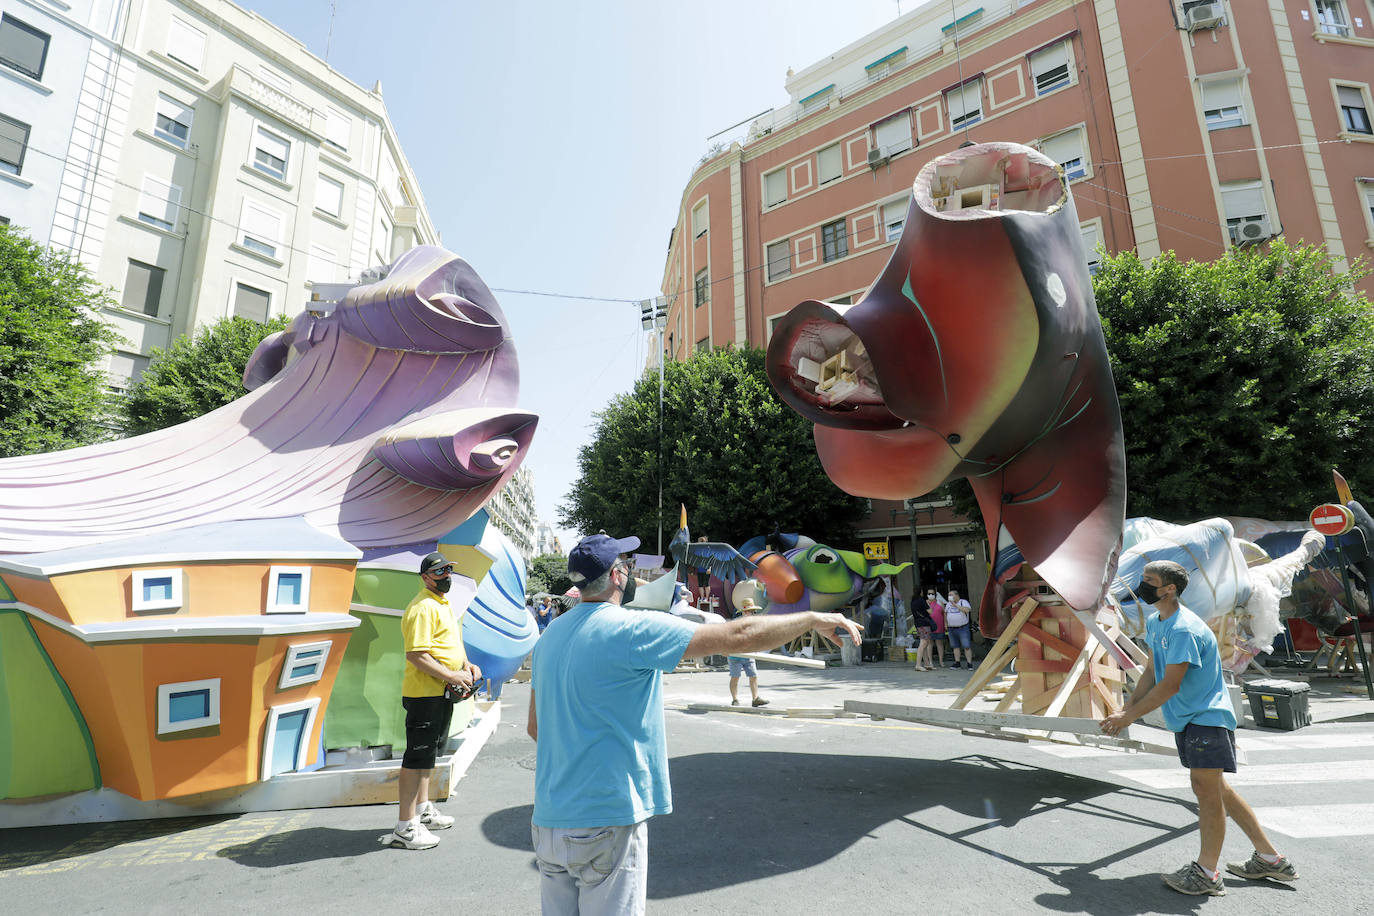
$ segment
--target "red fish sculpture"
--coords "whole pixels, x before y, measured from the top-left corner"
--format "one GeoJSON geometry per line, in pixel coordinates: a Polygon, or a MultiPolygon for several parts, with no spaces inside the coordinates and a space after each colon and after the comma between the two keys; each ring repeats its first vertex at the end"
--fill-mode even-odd
{"type": "MultiPolygon", "coordinates": [[[[956,477],[969,478],[986,521],[989,541],[1021,555],[1072,607],[1091,608],[1102,599],[1114,573],[1124,522],[1125,472],[1120,413],[1075,211],[1061,167],[1037,151],[1011,142],[968,146],[928,163],[919,174],[902,236],[883,272],[861,300],[850,307],[808,300],[793,309],[776,327],[766,356],[769,379],[786,403],[814,422],[817,450],[829,477],[854,495],[896,500],[921,495],[956,477]]],[[[983,600],[980,623],[986,633],[1004,627],[995,575],[983,600]]]]}

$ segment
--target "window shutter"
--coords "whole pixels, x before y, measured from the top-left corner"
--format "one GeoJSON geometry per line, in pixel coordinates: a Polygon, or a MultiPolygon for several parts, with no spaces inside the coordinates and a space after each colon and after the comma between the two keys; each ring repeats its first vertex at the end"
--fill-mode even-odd
{"type": "Polygon", "coordinates": [[[1059,42],[1052,46],[1032,54],[1030,58],[1031,70],[1038,94],[1068,83],[1068,58],[1065,42],[1059,42]]]}
{"type": "Polygon", "coordinates": [[[331,107],[326,110],[326,140],[342,149],[348,149],[351,130],[351,120],[349,116],[331,107]]]}
{"type": "Polygon", "coordinates": [[[877,145],[886,155],[890,155],[907,150],[911,148],[911,132],[909,115],[905,111],[878,124],[875,133],[875,141],[877,145]]]}
{"type": "Polygon", "coordinates": [[[317,199],[316,208],[324,212],[337,217],[341,214],[342,207],[343,185],[335,180],[320,175],[317,186],[316,199],[317,199]]]}
{"type": "Polygon", "coordinates": [[[820,151],[819,156],[819,169],[820,183],[825,183],[841,177],[843,170],[841,148],[839,144],[835,144],[820,151]]]}
{"type": "Polygon", "coordinates": [[[181,191],[179,187],[152,176],[145,176],[140,201],[140,212],[166,223],[175,231],[177,221],[181,191]]]}
{"type": "Polygon", "coordinates": [[[244,235],[275,244],[280,242],[282,223],[281,215],[245,199],[242,212],[241,227],[244,235]]]}
{"type": "Polygon", "coordinates": [[[1204,82],[1202,86],[1203,108],[1207,111],[1241,106],[1241,84],[1239,79],[1228,79],[1204,82]]]}
{"type": "Polygon", "coordinates": [[[1222,187],[1221,194],[1226,217],[1231,219],[1266,216],[1266,210],[1262,188],[1258,183],[1248,183],[1238,187],[1222,187]]]}
{"type": "Polygon", "coordinates": [[[1044,140],[1041,144],[1042,152],[1057,163],[1061,164],[1083,158],[1081,136],[1079,130],[1070,130],[1044,140]]]}
{"type": "Polygon", "coordinates": [[[169,31],[168,46],[168,55],[193,69],[200,70],[203,64],[206,37],[205,33],[178,18],[173,17],[169,31]]]}
{"type": "Polygon", "coordinates": [[[765,206],[771,206],[787,200],[787,190],[785,169],[780,169],[765,175],[765,206]]]}
{"type": "Polygon", "coordinates": [[[334,282],[337,277],[338,267],[336,263],[338,259],[335,251],[324,246],[312,244],[309,250],[306,279],[311,282],[334,282]]]}

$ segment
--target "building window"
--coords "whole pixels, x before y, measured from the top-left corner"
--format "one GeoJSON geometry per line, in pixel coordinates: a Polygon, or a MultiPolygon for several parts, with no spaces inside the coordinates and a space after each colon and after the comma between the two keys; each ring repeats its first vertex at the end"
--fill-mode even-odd
{"type": "Polygon", "coordinates": [[[1351,33],[1348,19],[1343,0],[1315,0],[1319,32],[1344,37],[1349,37],[1351,33]]]}
{"type": "Polygon", "coordinates": [[[342,211],[343,195],[344,187],[342,183],[321,174],[317,184],[315,209],[335,217],[339,217],[342,211]]]}
{"type": "Polygon", "coordinates": [[[189,133],[193,118],[193,107],[175,101],[164,95],[159,94],[157,99],[154,129],[155,136],[182,149],[187,149],[189,142],[189,133]]]}
{"type": "Polygon", "coordinates": [[[821,150],[818,157],[819,175],[819,180],[822,185],[840,178],[843,173],[841,146],[837,143],[821,150]]]}
{"type": "Polygon", "coordinates": [[[183,574],[181,569],[158,569],[137,571],[133,572],[131,583],[131,609],[136,612],[180,609],[183,604],[183,574]]]}
{"type": "Polygon", "coordinates": [[[1357,184],[1362,196],[1364,209],[1369,219],[1369,226],[1370,238],[1374,240],[1374,179],[1361,179],[1357,184]]]}
{"type": "Polygon", "coordinates": [[[125,309],[153,316],[158,315],[165,272],[162,268],[135,260],[129,259],[121,305],[125,309]]]}
{"type": "Polygon", "coordinates": [[[203,67],[206,38],[206,34],[194,26],[174,16],[169,29],[167,56],[198,72],[203,67]]]}
{"type": "Polygon", "coordinates": [[[306,567],[273,566],[270,570],[266,609],[266,613],[303,613],[308,611],[311,569],[306,567]]]}
{"type": "Polygon", "coordinates": [[[175,232],[179,216],[179,207],[182,190],[179,186],[150,175],[145,175],[139,201],[138,220],[168,232],[175,232]]]}
{"type": "Polygon", "coordinates": [[[255,129],[252,153],[252,166],[260,172],[282,181],[286,180],[290,151],[290,141],[259,125],[255,129]]]}
{"type": "Polygon", "coordinates": [[[384,212],[379,212],[375,230],[375,239],[377,246],[374,253],[378,264],[389,264],[391,259],[390,255],[392,240],[392,224],[384,212]]]}
{"type": "Polygon", "coordinates": [[[779,169],[764,176],[764,199],[766,207],[774,206],[787,200],[787,188],[786,169],[779,169]]]}
{"type": "Polygon", "coordinates": [[[0,114],[0,170],[15,175],[21,175],[30,132],[30,125],[0,114]]]}
{"type": "Polygon", "coordinates": [[[321,245],[312,243],[309,249],[306,280],[312,283],[335,282],[338,278],[338,255],[336,251],[321,245]]]}
{"type": "Polygon", "coordinates": [[[157,686],[158,735],[200,728],[218,726],[220,722],[220,678],[164,684],[157,686]]]}
{"type": "Polygon", "coordinates": [[[784,277],[790,274],[790,240],[783,240],[768,245],[766,249],[767,274],[770,281],[784,277]]]}
{"type": "Polygon", "coordinates": [[[695,274],[694,279],[694,302],[697,307],[706,304],[709,298],[709,282],[707,269],[702,269],[695,274]]]}
{"type": "Polygon", "coordinates": [[[830,84],[818,90],[799,100],[803,112],[810,112],[818,109],[828,104],[835,88],[834,84],[830,84]]]}
{"type": "Polygon", "coordinates": [[[265,323],[270,313],[271,297],[270,293],[247,285],[240,282],[235,284],[235,289],[233,305],[233,316],[242,317],[261,323],[265,323]]]}
{"type": "Polygon", "coordinates": [[[1030,55],[1029,61],[1037,95],[1044,95],[1071,84],[1067,41],[1054,44],[1030,55]]]}
{"type": "Polygon", "coordinates": [[[120,394],[126,393],[129,385],[139,380],[148,367],[150,361],[149,357],[134,353],[130,353],[117,350],[110,355],[107,377],[111,388],[120,394]]]}
{"type": "Polygon", "coordinates": [[[327,143],[341,150],[347,150],[351,132],[351,118],[346,114],[329,106],[326,110],[326,127],[325,138],[327,143]]]}
{"type": "Polygon", "coordinates": [[[710,349],[709,335],[697,340],[695,347],[695,353],[701,353],[708,352],[710,349]]]}
{"type": "Polygon", "coordinates": [[[1100,242],[1097,223],[1080,224],[1080,230],[1088,268],[1091,275],[1096,275],[1100,269],[1102,256],[1098,248],[1100,242]]]}
{"type": "Polygon", "coordinates": [[[904,46],[872,63],[865,66],[866,75],[869,82],[875,82],[902,68],[906,63],[907,46],[904,46]]]}
{"type": "Polygon", "coordinates": [[[912,148],[911,120],[908,111],[905,110],[874,125],[874,148],[880,151],[883,156],[891,157],[912,148]]]}
{"type": "Polygon", "coordinates": [[[1205,122],[1209,131],[1244,125],[1246,122],[1242,94],[1242,82],[1240,77],[1218,80],[1212,80],[1201,83],[1201,91],[1205,122]]]}
{"type": "Polygon", "coordinates": [[[951,129],[955,130],[974,125],[982,120],[981,99],[982,79],[978,78],[946,92],[945,99],[950,118],[951,129]]]}
{"type": "Polygon", "coordinates": [[[822,239],[823,261],[828,262],[848,256],[847,241],[846,220],[840,219],[821,226],[822,239]]]}
{"type": "Polygon", "coordinates": [[[696,204],[692,210],[691,217],[693,237],[698,238],[706,234],[709,222],[708,215],[707,200],[703,199],[696,204]]]}
{"type": "Polygon", "coordinates": [[[304,701],[273,706],[268,711],[262,750],[262,779],[267,780],[278,774],[297,771],[306,765],[310,758],[313,747],[311,739],[320,701],[318,696],[304,701]]]}
{"type": "Polygon", "coordinates": [[[1082,131],[1076,127],[1045,139],[1039,143],[1042,152],[1064,169],[1066,180],[1070,181],[1085,178],[1088,173],[1082,131]]]}
{"type": "Polygon", "coordinates": [[[1262,183],[1255,180],[1237,182],[1223,183],[1220,190],[1227,225],[1232,243],[1237,245],[1261,241],[1271,237],[1262,183]]]}
{"type": "Polygon", "coordinates": [[[1341,114],[1342,128],[1345,132],[1368,134],[1372,134],[1368,103],[1363,87],[1340,85],[1336,87],[1341,114]]]}
{"type": "Polygon", "coordinates": [[[0,63],[36,80],[41,80],[44,71],[46,56],[50,39],[50,35],[4,13],[0,18],[0,63]]]}
{"type": "Polygon", "coordinates": [[[884,228],[885,241],[890,242],[896,241],[900,238],[909,207],[908,199],[903,199],[886,203],[882,208],[882,216],[884,228]]]}
{"type": "Polygon", "coordinates": [[[329,640],[288,646],[278,684],[278,689],[285,689],[319,681],[322,677],[332,644],[329,640]]]}
{"type": "Polygon", "coordinates": [[[239,242],[242,247],[275,260],[281,242],[284,217],[280,213],[246,198],[242,207],[240,225],[240,237],[239,242]]]}

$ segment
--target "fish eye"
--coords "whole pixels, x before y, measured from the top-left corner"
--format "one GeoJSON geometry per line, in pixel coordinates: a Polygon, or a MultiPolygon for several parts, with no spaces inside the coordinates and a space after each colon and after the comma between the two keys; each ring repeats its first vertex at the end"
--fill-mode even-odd
{"type": "Polygon", "coordinates": [[[810,559],[812,562],[825,564],[836,563],[839,561],[838,555],[832,550],[822,547],[817,547],[812,553],[810,559]]]}

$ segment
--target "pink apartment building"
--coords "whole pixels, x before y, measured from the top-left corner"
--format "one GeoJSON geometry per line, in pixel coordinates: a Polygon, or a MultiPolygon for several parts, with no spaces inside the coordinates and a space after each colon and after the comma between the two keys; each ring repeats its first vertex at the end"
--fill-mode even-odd
{"type": "MultiPolygon", "coordinates": [[[[881,271],[902,228],[913,181],[921,165],[967,141],[1011,140],[1035,145],[1062,165],[1072,186],[1086,247],[1135,251],[1146,260],[1168,249],[1185,259],[1214,260],[1233,245],[1262,244],[1274,236],[1320,244],[1349,263],[1374,249],[1374,0],[963,0],[933,0],[787,78],[788,104],[756,118],[740,138],[712,148],[685,185],[661,283],[670,306],[663,344],[668,358],[682,360],[699,348],[739,345],[766,346],[775,320],[806,298],[852,302],[881,271]]],[[[920,502],[916,511],[924,580],[941,573],[978,595],[986,578],[987,547],[982,536],[938,503],[920,502]]],[[[910,559],[907,508],[876,500],[862,540],[890,539],[894,562],[910,559]]],[[[1374,277],[1360,285],[1374,293],[1374,277]]]]}

